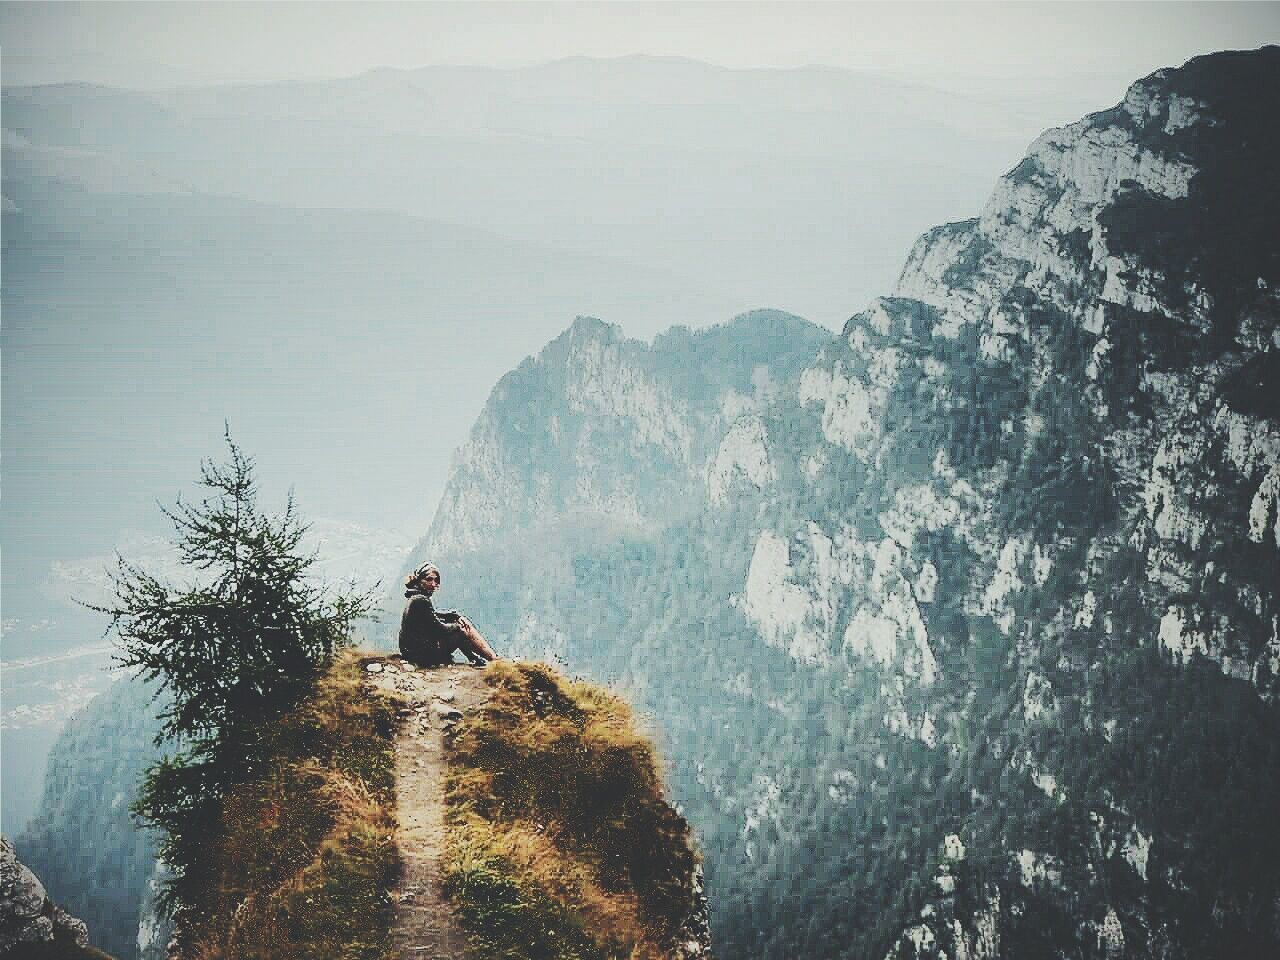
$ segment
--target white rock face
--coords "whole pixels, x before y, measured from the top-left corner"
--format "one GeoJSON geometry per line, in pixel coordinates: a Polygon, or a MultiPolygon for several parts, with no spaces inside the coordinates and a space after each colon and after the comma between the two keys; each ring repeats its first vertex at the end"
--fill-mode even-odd
{"type": "Polygon", "coordinates": [[[933,484],[914,484],[903,487],[895,493],[893,506],[879,517],[880,526],[891,539],[908,551],[912,549],[916,535],[921,531],[935,532],[963,521],[963,509],[961,499],[947,493],[940,494],[933,484]]]}
{"type": "Polygon", "coordinates": [[[1207,638],[1201,633],[1188,629],[1183,611],[1176,607],[1170,607],[1160,621],[1158,639],[1161,646],[1180,662],[1188,662],[1196,652],[1206,656],[1210,653],[1207,638]]]}
{"type": "Polygon", "coordinates": [[[1039,854],[1029,849],[1024,848],[1018,854],[1016,859],[1020,872],[1022,886],[1029,888],[1042,883],[1055,888],[1061,885],[1061,870],[1055,858],[1050,855],[1039,854]]]}
{"type": "MultiPolygon", "coordinates": [[[[1023,162],[998,182],[979,219],[936,228],[923,236],[912,249],[895,289],[895,295],[918,300],[942,310],[943,320],[934,333],[953,338],[968,324],[982,324],[989,329],[982,342],[987,356],[1004,356],[1008,337],[1019,333],[1004,326],[998,309],[992,309],[1015,284],[1022,284],[1075,317],[1081,325],[1099,332],[1097,317],[1084,312],[1073,292],[1094,269],[1105,275],[1103,300],[1145,310],[1173,312],[1153,295],[1152,279],[1142,267],[1110,252],[1098,216],[1128,184],[1161,198],[1185,198],[1197,169],[1182,160],[1158,155],[1136,141],[1133,126],[1117,117],[1110,125],[1099,125],[1093,117],[1045,133],[1032,144],[1023,162]],[[1087,264],[1073,257],[1067,236],[1080,236],[1090,252],[1087,264]]],[[[1167,113],[1166,129],[1172,131],[1196,121],[1198,106],[1178,96],[1165,103],[1149,88],[1134,85],[1124,105],[1125,112],[1144,121],[1150,116],[1167,113]]]]}
{"type": "Polygon", "coordinates": [[[169,875],[167,864],[162,860],[158,860],[148,883],[140,910],[139,926],[136,940],[140,960],[165,960],[169,952],[168,947],[173,933],[171,921],[161,915],[157,908],[157,898],[169,875]]]}
{"type": "MultiPolygon", "coordinates": [[[[1273,471],[1280,462],[1280,425],[1274,422],[1238,413],[1220,405],[1214,414],[1213,425],[1218,436],[1225,437],[1228,460],[1237,471],[1246,476],[1258,476],[1273,471]]],[[[1280,338],[1280,326],[1276,335],[1280,338]]]]}
{"type": "Polygon", "coordinates": [[[18,921],[24,918],[35,918],[41,911],[47,899],[46,891],[40,881],[31,870],[17,860],[13,847],[7,839],[0,838],[0,901],[5,907],[4,919],[18,921]]]}
{"type": "Polygon", "coordinates": [[[859,608],[846,629],[844,640],[844,648],[859,659],[871,659],[883,668],[892,667],[898,656],[898,639],[899,625],[894,620],[868,612],[865,608],[859,608]]]}
{"type": "Polygon", "coordinates": [[[469,440],[455,453],[450,471],[451,480],[444,493],[432,529],[430,552],[434,555],[457,553],[478,548],[490,539],[494,531],[500,527],[511,505],[525,502],[524,491],[501,458],[501,434],[487,409],[474,426],[469,440]]]}
{"type": "Polygon", "coordinates": [[[1075,626],[1079,628],[1091,628],[1094,624],[1097,608],[1097,598],[1092,590],[1087,590],[1082,599],[1080,607],[1075,618],[1075,626]]]}
{"type": "Polygon", "coordinates": [[[929,950],[934,947],[936,940],[934,932],[928,925],[920,924],[907,929],[906,935],[914,948],[917,954],[929,950]]]}
{"type": "MultiPolygon", "coordinates": [[[[619,527],[638,529],[652,523],[653,497],[641,479],[618,471],[616,463],[601,450],[620,438],[636,462],[653,467],[676,489],[692,491],[708,481],[706,463],[694,461],[695,432],[688,406],[648,372],[639,358],[644,346],[625,339],[617,328],[593,322],[577,324],[529,363],[549,377],[563,379],[563,402],[569,415],[549,417],[545,432],[554,439],[563,461],[541,463],[545,472],[525,476],[527,455],[505,419],[516,404],[508,395],[516,386],[500,381],[465,444],[458,450],[425,549],[433,558],[483,550],[498,538],[515,535],[516,530],[568,512],[593,517],[619,527]]],[[[745,469],[747,478],[763,479],[750,444],[750,426],[728,443],[721,469],[736,477],[745,469]],[[736,451],[743,459],[736,466],[731,462],[736,451]]],[[[726,395],[719,399],[725,408],[748,409],[774,388],[766,370],[757,373],[756,396],[726,395]]]]}
{"type": "Polygon", "coordinates": [[[1190,98],[1173,95],[1168,98],[1167,110],[1168,114],[1164,127],[1164,132],[1169,135],[1194,124],[1201,118],[1202,104],[1190,98]]]}
{"type": "Polygon", "coordinates": [[[0,955],[17,957],[37,944],[47,944],[53,940],[55,932],[83,948],[88,946],[88,931],[83,922],[67,914],[50,901],[42,884],[32,871],[19,861],[12,845],[7,838],[0,837],[0,955]]]}
{"type": "Polygon", "coordinates": [[[1024,687],[1022,704],[1024,717],[1028,723],[1034,723],[1056,711],[1056,700],[1049,680],[1031,670],[1027,675],[1024,687]]]}
{"type": "MultiPolygon", "coordinates": [[[[1043,771],[1038,768],[1033,768],[1031,774],[1031,778],[1034,785],[1050,799],[1060,799],[1058,793],[1058,782],[1056,777],[1043,771]]],[[[1064,793],[1062,798],[1066,798],[1064,793]]]]}
{"type": "Polygon", "coordinates": [[[1273,544],[1280,547],[1280,483],[1280,465],[1272,467],[1257,489],[1250,506],[1249,517],[1249,536],[1254,542],[1261,543],[1266,538],[1269,525],[1273,544]]]}
{"type": "Polygon", "coordinates": [[[869,456],[872,446],[879,435],[879,405],[873,392],[860,379],[847,377],[838,370],[816,367],[805,371],[801,378],[799,395],[802,405],[822,403],[822,432],[829,442],[853,453],[864,460],[869,456]]]}
{"type": "Polygon", "coordinates": [[[746,482],[758,489],[765,489],[774,479],[774,470],[769,458],[767,429],[758,417],[746,417],[735,423],[722,441],[708,470],[707,481],[708,496],[713,505],[723,504],[735,482],[746,482]]]}
{"type": "MultiPolygon", "coordinates": [[[[1154,129],[1169,135],[1205,119],[1203,105],[1185,97],[1165,95],[1159,76],[1132,86],[1120,108],[1046,133],[1032,145],[1022,163],[1002,179],[978,219],[936,227],[915,243],[894,293],[930,306],[941,316],[932,326],[932,336],[952,339],[975,327],[981,357],[1006,360],[1020,340],[1025,350],[1031,336],[1004,300],[1018,286],[1097,339],[1085,342],[1084,377],[1101,386],[1111,378],[1115,339],[1108,329],[1113,305],[1157,315],[1200,334],[1208,327],[1212,299],[1194,284],[1176,291],[1158,269],[1112,247],[1100,218],[1126,190],[1172,201],[1187,198],[1198,169],[1182,155],[1151,149],[1154,129]]],[[[1148,436],[1120,437],[1121,469],[1140,474],[1143,502],[1156,543],[1146,548],[1149,581],[1171,596],[1191,595],[1200,572],[1188,558],[1216,539],[1243,536],[1280,545],[1280,436],[1274,422],[1229,411],[1217,394],[1218,371],[1172,370],[1145,371],[1142,388],[1159,399],[1168,421],[1153,423],[1148,436]],[[1206,508],[1205,468],[1214,469],[1215,451],[1225,444],[1237,477],[1249,486],[1246,528],[1224,532],[1219,516],[1206,508]],[[1160,443],[1153,458],[1144,447],[1152,437],[1160,443]]],[[[1016,629],[1021,595],[1049,585],[1054,573],[1054,547],[1015,533],[993,552],[972,532],[964,539],[980,557],[995,560],[985,591],[967,606],[973,614],[989,616],[1007,636],[1016,629]]],[[[869,462],[885,442],[885,424],[869,422],[884,414],[868,374],[857,378],[833,363],[824,375],[814,371],[806,398],[825,401],[823,426],[825,438],[869,462]]],[[[1197,651],[1216,660],[1230,676],[1258,675],[1256,650],[1241,650],[1228,625],[1214,623],[1200,610],[1172,605],[1158,626],[1159,642],[1177,659],[1184,660],[1197,651]],[[1190,622],[1212,625],[1192,631],[1190,622]]],[[[855,356],[870,356],[876,334],[891,329],[893,312],[879,300],[846,339],[855,356]]],[[[1272,349],[1274,323],[1248,321],[1241,324],[1241,347],[1252,350],[1272,349]]],[[[1101,594],[1090,588],[1073,615],[1076,628],[1094,628],[1101,594]]],[[[886,532],[909,547],[912,543],[891,509],[880,521],[886,532]]],[[[1046,426],[1042,415],[1028,411],[1023,421],[1028,437],[1042,436],[1046,426]]],[[[1088,398],[1093,415],[1105,423],[1109,408],[1102,390],[1088,398]]],[[[930,380],[945,380],[946,368],[931,355],[921,367],[930,380]]],[[[870,649],[886,650],[887,632],[882,627],[870,649]]]]}
{"type": "Polygon", "coordinates": [[[1008,539],[1000,551],[993,575],[982,597],[980,611],[991,616],[1004,633],[1009,634],[1015,615],[1009,604],[1010,598],[1024,589],[1026,585],[1019,573],[1022,562],[1028,552],[1027,541],[1021,538],[1008,539]]]}
{"type": "Polygon", "coordinates": [[[1154,455],[1149,479],[1143,494],[1148,516],[1153,520],[1155,532],[1163,539],[1185,544],[1194,550],[1199,548],[1209,527],[1209,520],[1189,502],[1188,492],[1196,487],[1188,469],[1203,459],[1207,442],[1203,437],[1175,434],[1164,441],[1154,455]]]}
{"type": "Polygon", "coordinates": [[[842,583],[847,583],[848,569],[835,555],[833,542],[812,522],[805,532],[810,555],[808,575],[801,580],[791,564],[791,552],[786,541],[770,531],[762,532],[755,545],[743,596],[744,611],[768,645],[783,649],[800,662],[811,664],[827,663],[830,657],[838,596],[842,583]]]}
{"type": "MultiPolygon", "coordinates": [[[[781,789],[773,777],[759,773],[753,779],[753,799],[747,803],[743,813],[742,837],[746,839],[764,823],[768,821],[778,824],[782,816],[781,789]]],[[[750,857],[752,848],[749,841],[746,848],[750,857]]]]}
{"type": "Polygon", "coordinates": [[[974,917],[974,936],[967,953],[974,960],[992,960],[1000,955],[1000,929],[999,925],[1001,897],[997,890],[988,899],[985,908],[974,917]]]}
{"type": "MultiPolygon", "coordinates": [[[[927,687],[936,681],[938,672],[915,586],[922,577],[930,590],[928,571],[912,571],[908,554],[896,540],[887,537],[874,544],[861,544],[851,537],[853,563],[849,599],[855,608],[843,635],[842,647],[854,665],[874,665],[892,679],[927,687]]],[[[891,699],[896,706],[898,700],[896,696],[891,699]]]]}
{"type": "Polygon", "coordinates": [[[566,397],[571,411],[623,420],[641,443],[652,444],[679,461],[689,461],[693,438],[686,425],[687,410],[632,363],[623,358],[621,345],[595,336],[575,337],[571,345],[567,369],[566,397]]]}
{"type": "Polygon", "coordinates": [[[1124,956],[1125,940],[1123,929],[1120,919],[1114,907],[1109,905],[1098,932],[1100,946],[1108,960],[1117,960],[1124,956]]]}
{"type": "Polygon", "coordinates": [[[1127,838],[1123,848],[1123,854],[1125,858],[1138,874],[1144,882],[1148,880],[1148,862],[1153,839],[1150,835],[1145,835],[1134,826],[1127,838]]]}
{"type": "MultiPolygon", "coordinates": [[[[600,476],[593,454],[586,449],[582,449],[574,485],[574,495],[571,501],[570,509],[609,520],[612,524],[621,527],[639,528],[644,526],[646,521],[645,513],[635,492],[631,490],[601,489],[600,476]]],[[[540,498],[534,501],[536,505],[545,498],[540,498]]]]}
{"type": "Polygon", "coordinates": [[[857,777],[852,771],[845,769],[833,771],[831,782],[828,786],[827,791],[828,797],[834,802],[842,804],[848,803],[855,797],[859,785],[857,777]]]}

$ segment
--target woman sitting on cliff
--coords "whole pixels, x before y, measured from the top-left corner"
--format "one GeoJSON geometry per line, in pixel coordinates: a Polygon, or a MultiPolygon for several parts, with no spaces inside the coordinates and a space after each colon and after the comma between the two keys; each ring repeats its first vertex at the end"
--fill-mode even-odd
{"type": "Polygon", "coordinates": [[[441,583],[440,572],[435,565],[426,562],[406,577],[406,604],[403,612],[399,635],[399,649],[406,660],[418,665],[431,666],[451,663],[453,650],[461,650],[473,664],[480,665],[498,658],[492,648],[470,621],[455,611],[436,612],[430,598],[441,583]]]}

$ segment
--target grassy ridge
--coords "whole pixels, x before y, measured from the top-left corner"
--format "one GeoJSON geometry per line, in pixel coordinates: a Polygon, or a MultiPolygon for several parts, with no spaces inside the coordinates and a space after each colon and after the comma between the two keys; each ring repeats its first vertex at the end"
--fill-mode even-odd
{"type": "Polygon", "coordinates": [[[544,666],[498,662],[485,671],[493,693],[486,707],[465,721],[451,740],[446,815],[449,826],[444,885],[469,931],[474,956],[488,960],[600,960],[607,958],[655,958],[669,954],[682,924],[693,910],[693,876],[697,864],[686,822],[667,805],[651,743],[637,732],[628,706],[597,687],[566,681],[544,666]]]}
{"type": "Polygon", "coordinates": [[[236,790],[224,805],[220,834],[211,835],[208,853],[217,882],[185,937],[192,960],[308,960],[385,960],[390,957],[391,891],[399,865],[395,843],[393,739],[397,704],[392,698],[362,688],[357,654],[349,651],[340,654],[306,701],[284,718],[272,736],[271,763],[254,781],[236,790]]]}

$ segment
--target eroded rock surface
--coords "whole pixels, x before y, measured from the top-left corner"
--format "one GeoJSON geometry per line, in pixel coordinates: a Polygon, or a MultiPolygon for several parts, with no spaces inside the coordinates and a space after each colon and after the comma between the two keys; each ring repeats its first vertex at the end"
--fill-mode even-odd
{"type": "Polygon", "coordinates": [[[49,943],[56,939],[85,949],[89,942],[87,927],[83,922],[68,914],[49,899],[44,887],[34,873],[17,859],[16,852],[7,838],[0,837],[0,956],[18,956],[22,944],[49,943]]]}

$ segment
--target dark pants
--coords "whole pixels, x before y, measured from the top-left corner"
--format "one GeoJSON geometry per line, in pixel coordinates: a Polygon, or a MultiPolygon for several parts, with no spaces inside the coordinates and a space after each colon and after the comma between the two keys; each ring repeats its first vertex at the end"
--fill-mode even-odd
{"type": "Polygon", "coordinates": [[[400,641],[400,651],[405,660],[420,666],[435,666],[452,662],[453,651],[464,649],[465,638],[460,629],[444,632],[440,637],[426,638],[405,638],[400,641]]]}

